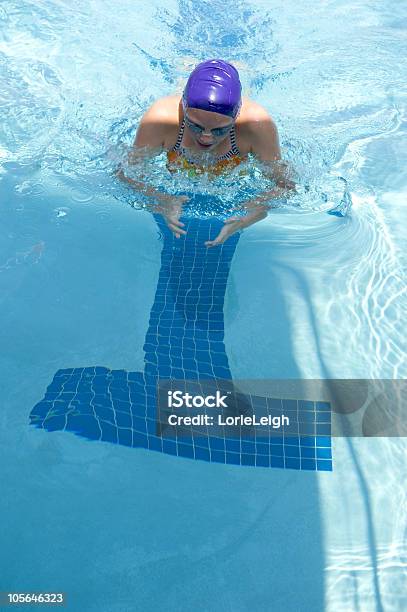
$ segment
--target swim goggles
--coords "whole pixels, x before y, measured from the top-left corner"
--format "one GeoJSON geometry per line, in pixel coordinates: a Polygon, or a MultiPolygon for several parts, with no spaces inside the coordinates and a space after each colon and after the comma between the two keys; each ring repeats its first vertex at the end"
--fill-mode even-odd
{"type": "MultiPolygon", "coordinates": [[[[219,137],[224,136],[229,133],[235,123],[233,122],[226,126],[210,130],[211,134],[215,137],[219,137]]],[[[185,122],[188,128],[193,132],[197,134],[201,134],[206,130],[203,127],[193,122],[185,114],[185,122]]]]}

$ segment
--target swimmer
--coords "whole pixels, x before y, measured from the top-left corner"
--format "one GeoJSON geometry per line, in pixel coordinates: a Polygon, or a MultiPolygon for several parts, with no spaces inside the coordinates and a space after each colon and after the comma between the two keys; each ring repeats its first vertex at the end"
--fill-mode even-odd
{"type": "MultiPolygon", "coordinates": [[[[138,128],[133,148],[129,156],[129,163],[136,163],[138,158],[167,150],[168,171],[184,170],[191,174],[198,174],[204,172],[219,174],[225,172],[241,163],[251,154],[261,161],[263,166],[270,169],[270,176],[277,187],[239,205],[248,212],[245,216],[228,218],[217,237],[205,243],[206,247],[213,247],[221,244],[235,233],[266,217],[269,207],[264,203],[273,198],[285,196],[296,187],[288,177],[281,162],[281,154],[276,124],[265,109],[254,101],[242,97],[239,75],[235,67],[223,60],[215,59],[198,64],[188,78],[181,100],[175,95],[162,98],[155,102],[143,116],[138,128]]],[[[139,190],[157,200],[159,204],[156,210],[162,214],[168,227],[178,239],[186,233],[180,220],[183,205],[189,198],[185,196],[175,196],[163,193],[138,181],[129,178],[119,169],[118,176],[139,190]]]]}

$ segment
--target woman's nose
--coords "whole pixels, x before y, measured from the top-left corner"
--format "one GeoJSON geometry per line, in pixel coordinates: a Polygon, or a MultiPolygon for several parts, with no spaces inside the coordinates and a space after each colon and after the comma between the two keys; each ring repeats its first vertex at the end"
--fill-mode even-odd
{"type": "Polygon", "coordinates": [[[203,130],[201,134],[201,138],[206,139],[212,140],[212,134],[211,130],[203,130]]]}

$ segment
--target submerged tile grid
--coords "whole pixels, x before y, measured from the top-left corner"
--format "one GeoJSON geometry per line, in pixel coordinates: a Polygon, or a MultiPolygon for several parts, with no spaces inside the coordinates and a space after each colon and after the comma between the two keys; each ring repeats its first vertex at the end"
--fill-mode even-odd
{"type": "Polygon", "coordinates": [[[203,245],[205,241],[217,235],[223,223],[216,220],[208,221],[196,219],[190,219],[187,225],[188,231],[188,239],[176,239],[157,215],[156,220],[164,237],[164,244],[161,257],[161,267],[154,304],[151,310],[149,326],[144,347],[146,364],[143,372],[154,377],[192,380],[210,378],[231,379],[231,374],[224,343],[224,327],[223,306],[229,270],[239,236],[233,236],[224,244],[219,247],[209,249],[203,245]]]}
{"type": "Polygon", "coordinates": [[[191,428],[191,434],[178,439],[172,439],[156,435],[156,379],[146,376],[141,372],[128,372],[124,370],[111,370],[101,367],[88,367],[58,371],[47,389],[44,399],[36,405],[31,414],[31,422],[50,431],[61,430],[71,431],[90,439],[101,440],[133,447],[142,447],[184,457],[231,464],[316,470],[332,470],[329,404],[322,402],[306,402],[249,396],[252,410],[261,403],[267,405],[267,413],[282,409],[285,414],[290,414],[290,420],[296,427],[300,419],[302,435],[277,435],[256,435],[240,438],[205,436],[191,428]],[[320,435],[306,435],[306,421],[310,427],[310,431],[318,431],[320,435]]]}
{"type": "MultiPolygon", "coordinates": [[[[305,435],[259,436],[232,438],[198,434],[191,429],[191,434],[172,439],[157,435],[156,425],[157,379],[196,380],[232,379],[224,343],[223,305],[230,265],[240,236],[234,235],[223,246],[207,249],[204,245],[205,241],[216,236],[223,224],[220,220],[183,219],[188,233],[186,239],[176,239],[168,229],[160,216],[154,216],[164,238],[159,279],[144,346],[145,356],[145,372],[131,372],[94,367],[58,370],[43,399],[31,411],[31,423],[49,430],[68,430],[88,438],[155,450],[174,455],[215,462],[242,465],[332,471],[329,405],[310,401],[302,406],[301,415],[307,415],[317,435],[305,435]]],[[[272,411],[273,401],[281,402],[283,409],[299,412],[298,402],[249,396],[252,407],[265,402],[272,411]]]]}

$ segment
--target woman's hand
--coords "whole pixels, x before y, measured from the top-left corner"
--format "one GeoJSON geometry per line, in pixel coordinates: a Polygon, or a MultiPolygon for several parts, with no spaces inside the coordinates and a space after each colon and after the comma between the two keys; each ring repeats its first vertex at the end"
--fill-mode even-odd
{"type": "Polygon", "coordinates": [[[177,196],[163,195],[159,197],[159,204],[154,207],[154,211],[160,213],[163,217],[168,227],[177,238],[181,238],[181,235],[186,235],[186,231],[182,229],[185,224],[179,221],[179,219],[182,214],[182,210],[183,204],[189,200],[189,196],[177,196]]]}
{"type": "Polygon", "coordinates": [[[205,242],[205,246],[210,247],[217,246],[224,243],[227,239],[235,233],[242,230],[244,226],[242,222],[244,218],[240,217],[231,217],[225,221],[223,227],[218,235],[214,240],[210,240],[205,242]]]}
{"type": "Polygon", "coordinates": [[[224,222],[224,225],[219,234],[214,240],[206,241],[204,246],[210,247],[217,246],[224,243],[227,239],[235,233],[242,230],[247,227],[266,217],[268,208],[264,206],[257,206],[253,212],[243,217],[231,217],[224,222]]]}

